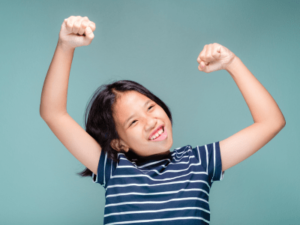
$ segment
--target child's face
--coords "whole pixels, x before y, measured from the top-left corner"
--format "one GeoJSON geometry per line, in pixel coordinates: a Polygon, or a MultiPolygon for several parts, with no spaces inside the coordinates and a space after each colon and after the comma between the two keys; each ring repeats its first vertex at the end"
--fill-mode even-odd
{"type": "Polygon", "coordinates": [[[121,148],[127,152],[130,147],[138,156],[148,156],[158,154],[167,154],[172,146],[173,142],[172,135],[172,127],[170,119],[163,109],[156,103],[144,95],[134,91],[129,91],[122,94],[122,96],[117,100],[113,110],[114,110],[114,115],[113,115],[117,131],[121,139],[119,143],[116,141],[112,141],[112,147],[119,152],[121,148]],[[163,125],[163,129],[167,132],[167,136],[164,140],[158,141],[151,141],[149,138],[152,132],[161,125],[163,125]],[[133,115],[129,120],[127,119],[133,115]]]}

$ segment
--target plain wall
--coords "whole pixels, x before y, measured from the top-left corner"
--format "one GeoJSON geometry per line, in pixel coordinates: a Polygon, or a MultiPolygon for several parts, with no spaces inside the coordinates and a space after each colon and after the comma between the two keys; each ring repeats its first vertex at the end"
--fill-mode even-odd
{"type": "Polygon", "coordinates": [[[102,224],[105,204],[104,189],[89,178],[82,178],[75,174],[86,168],[73,157],[51,131],[39,114],[40,98],[44,80],[55,50],[61,25],[64,19],[72,15],[88,16],[96,24],[95,37],[91,44],[75,50],[69,83],[67,111],[84,129],[84,111],[93,92],[102,84],[122,79],[133,80],[142,84],[163,100],[170,108],[174,119],[173,132],[173,149],[188,144],[194,146],[220,141],[251,125],[253,120],[244,98],[229,73],[223,70],[207,74],[198,70],[197,58],[205,44],[218,43],[228,48],[237,55],[274,98],[286,118],[286,126],[276,137],[248,159],[227,170],[222,181],[214,182],[210,194],[211,224],[234,225],[297,224],[300,218],[299,171],[299,101],[300,91],[299,87],[300,17],[300,1],[248,1],[232,0],[220,1],[162,0],[140,1],[135,0],[117,1],[71,1],[62,0],[58,1],[1,1],[0,6],[1,31],[0,78],[1,123],[0,130],[1,145],[0,156],[1,182],[0,201],[0,223],[7,225],[20,224],[24,225],[45,224],[67,225],[92,224],[102,224]]]}

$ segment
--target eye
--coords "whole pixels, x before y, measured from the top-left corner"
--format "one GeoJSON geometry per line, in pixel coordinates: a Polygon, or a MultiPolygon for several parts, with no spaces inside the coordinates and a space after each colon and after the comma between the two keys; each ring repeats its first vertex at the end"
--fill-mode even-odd
{"type": "Polygon", "coordinates": [[[130,125],[131,125],[136,121],[138,120],[134,120],[130,125]]]}
{"type": "Polygon", "coordinates": [[[149,109],[154,107],[155,106],[153,105],[148,108],[149,109]]]}

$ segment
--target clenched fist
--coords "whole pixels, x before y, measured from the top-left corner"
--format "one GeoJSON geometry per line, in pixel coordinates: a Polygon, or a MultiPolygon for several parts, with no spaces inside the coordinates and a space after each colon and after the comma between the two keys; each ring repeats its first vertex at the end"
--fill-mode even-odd
{"type": "Polygon", "coordinates": [[[224,69],[226,70],[229,65],[233,60],[236,57],[235,54],[225,47],[217,43],[212,43],[214,44],[209,44],[204,46],[203,50],[200,53],[197,59],[197,61],[199,64],[198,69],[201,71],[208,73],[219,70],[224,69]]]}
{"type": "Polygon", "coordinates": [[[70,17],[65,19],[61,26],[61,29],[59,35],[59,43],[68,48],[76,48],[76,47],[89,45],[92,41],[94,37],[94,33],[93,32],[96,28],[96,27],[95,23],[89,20],[88,17],[74,16],[70,16],[70,17]]]}

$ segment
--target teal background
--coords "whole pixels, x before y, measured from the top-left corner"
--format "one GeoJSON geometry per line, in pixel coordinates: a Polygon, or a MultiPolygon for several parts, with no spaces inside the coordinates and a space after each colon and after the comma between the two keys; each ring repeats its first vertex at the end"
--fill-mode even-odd
{"type": "Polygon", "coordinates": [[[0,1],[1,33],[0,76],[1,124],[0,133],[1,143],[0,158],[1,180],[0,203],[0,223],[5,225],[20,224],[73,224],[102,224],[105,204],[104,189],[89,178],[82,178],[75,174],[86,168],[73,157],[51,131],[39,115],[40,98],[44,80],[55,50],[61,25],[64,19],[72,15],[88,16],[96,24],[95,37],[90,45],[76,48],[70,75],[67,111],[84,128],[84,110],[92,94],[101,84],[123,79],[129,79],[139,82],[161,98],[170,108],[174,119],[173,134],[173,148],[189,144],[193,146],[206,144],[225,139],[253,123],[252,117],[244,99],[231,76],[224,70],[207,74],[198,70],[197,57],[205,44],[218,43],[228,48],[238,56],[275,99],[286,119],[286,126],[277,136],[251,157],[226,171],[223,180],[214,183],[210,194],[211,224],[233,225],[298,224],[300,219],[299,168],[299,99],[300,5],[300,1],[243,1],[239,0],[183,1],[173,0],[131,1],[70,1],[62,0],[58,1],[0,1]]]}

